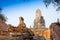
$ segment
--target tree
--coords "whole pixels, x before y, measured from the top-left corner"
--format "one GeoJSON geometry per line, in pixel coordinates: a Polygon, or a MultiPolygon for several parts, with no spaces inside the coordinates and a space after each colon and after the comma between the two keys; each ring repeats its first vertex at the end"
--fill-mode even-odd
{"type": "Polygon", "coordinates": [[[2,14],[2,8],[0,6],[0,19],[4,22],[8,21],[7,20],[7,16],[6,18],[4,14],[2,14]]]}
{"type": "Polygon", "coordinates": [[[43,1],[47,8],[51,3],[53,4],[58,7],[57,8],[56,10],[59,11],[60,5],[60,0],[43,0],[43,1]]]}
{"type": "Polygon", "coordinates": [[[0,19],[4,22],[8,21],[7,20],[7,18],[2,14],[0,14],[0,19]]]}

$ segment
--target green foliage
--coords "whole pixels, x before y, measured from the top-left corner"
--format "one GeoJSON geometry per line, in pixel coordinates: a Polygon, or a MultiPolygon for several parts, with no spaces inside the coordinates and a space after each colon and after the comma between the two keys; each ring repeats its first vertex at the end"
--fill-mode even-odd
{"type": "Polygon", "coordinates": [[[60,11],[59,8],[60,10],[60,0],[43,0],[44,3],[47,8],[51,3],[54,4],[53,7],[55,5],[57,7],[56,11],[60,11]]]}
{"type": "Polygon", "coordinates": [[[6,17],[2,14],[0,14],[0,19],[4,21],[5,23],[7,21],[7,17],[6,17]]]}

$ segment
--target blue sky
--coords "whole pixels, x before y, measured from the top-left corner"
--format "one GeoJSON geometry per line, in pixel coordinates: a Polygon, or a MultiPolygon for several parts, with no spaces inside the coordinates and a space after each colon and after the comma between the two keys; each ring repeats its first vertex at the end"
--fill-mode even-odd
{"type": "Polygon", "coordinates": [[[19,23],[19,17],[22,16],[23,16],[24,20],[24,22],[25,22],[27,27],[29,27],[31,25],[33,27],[35,17],[36,13],[36,10],[39,9],[41,10],[42,14],[42,16],[44,16],[46,27],[50,27],[49,26],[52,22],[56,22],[58,20],[56,19],[60,17],[60,15],[59,17],[60,13],[56,12],[56,10],[54,10],[58,7],[53,7],[53,4],[50,4],[48,8],[46,8],[43,2],[43,0],[29,0],[24,2],[23,0],[0,0],[0,4],[2,5],[0,5],[3,9],[2,13],[6,16],[7,16],[8,19],[6,23],[9,24],[13,24],[11,25],[17,26],[19,23]],[[58,13],[58,14],[57,15],[57,13],[58,13]]]}

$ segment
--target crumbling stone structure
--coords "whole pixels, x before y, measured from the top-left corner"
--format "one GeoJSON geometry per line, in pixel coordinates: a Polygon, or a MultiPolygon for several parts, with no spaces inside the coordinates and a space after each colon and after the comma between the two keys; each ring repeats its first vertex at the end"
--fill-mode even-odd
{"type": "Polygon", "coordinates": [[[51,34],[50,36],[51,38],[51,40],[60,40],[60,23],[58,22],[54,22],[56,23],[52,23],[50,26],[51,33],[50,31],[51,34]]]}
{"type": "Polygon", "coordinates": [[[36,16],[34,22],[34,27],[37,28],[44,28],[45,26],[45,21],[41,13],[40,9],[37,9],[36,12],[36,16]]]}

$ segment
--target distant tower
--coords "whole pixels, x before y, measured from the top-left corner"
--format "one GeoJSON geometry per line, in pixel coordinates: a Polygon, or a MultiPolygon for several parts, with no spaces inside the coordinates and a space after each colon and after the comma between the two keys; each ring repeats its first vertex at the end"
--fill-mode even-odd
{"type": "Polygon", "coordinates": [[[36,12],[36,16],[34,22],[34,28],[42,28],[42,26],[45,26],[45,21],[41,13],[40,9],[37,9],[36,12]]]}
{"type": "Polygon", "coordinates": [[[59,18],[57,18],[57,22],[60,23],[59,18]]]}
{"type": "Polygon", "coordinates": [[[0,15],[2,11],[2,8],[0,8],[0,15]]]}

